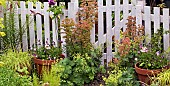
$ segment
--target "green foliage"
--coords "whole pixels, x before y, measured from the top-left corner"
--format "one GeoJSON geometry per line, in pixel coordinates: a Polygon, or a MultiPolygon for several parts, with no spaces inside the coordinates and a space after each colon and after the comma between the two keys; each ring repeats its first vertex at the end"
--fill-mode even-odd
{"type": "Polygon", "coordinates": [[[52,45],[45,45],[47,46],[43,46],[39,48],[38,47],[31,50],[31,53],[36,57],[40,59],[48,60],[52,60],[50,59],[55,60],[60,58],[62,53],[62,49],[59,47],[55,47],[52,45]]]}
{"type": "Polygon", "coordinates": [[[63,19],[61,26],[64,28],[62,28],[65,32],[66,35],[63,37],[66,38],[66,45],[67,53],[69,57],[73,55],[74,54],[79,53],[83,54],[88,52],[92,47],[92,45],[90,41],[90,32],[93,27],[93,23],[94,25],[95,23],[97,12],[97,4],[96,0],[81,0],[81,4],[80,5],[81,9],[77,12],[77,17],[78,15],[77,19],[79,19],[76,24],[73,19],[68,19],[67,17],[64,21],[63,19]]]}
{"type": "Polygon", "coordinates": [[[22,69],[24,69],[24,67],[28,67],[26,68],[27,70],[29,66],[30,67],[31,56],[27,53],[29,52],[22,52],[14,51],[9,49],[8,51],[1,55],[3,56],[0,56],[0,61],[4,62],[4,64],[3,64],[5,67],[19,71],[22,69]]]}
{"type": "Polygon", "coordinates": [[[144,39],[145,38],[144,33],[144,27],[139,25],[137,28],[136,22],[136,18],[131,16],[129,16],[127,20],[129,21],[126,23],[127,27],[125,31],[123,32],[121,32],[120,39],[120,41],[118,40],[115,41],[117,49],[118,50],[116,55],[115,57],[121,60],[120,61],[121,66],[128,67],[133,67],[136,61],[135,60],[136,56],[135,58],[136,54],[138,54],[140,44],[144,39]]]}
{"type": "Polygon", "coordinates": [[[13,70],[11,69],[9,69],[5,67],[0,67],[0,86],[32,86],[31,77],[25,76],[21,76],[13,70]]]}
{"type": "Polygon", "coordinates": [[[114,64],[110,64],[109,68],[110,67],[111,67],[111,71],[109,71],[109,76],[107,77],[103,77],[103,79],[105,82],[106,86],[139,86],[139,82],[137,80],[135,76],[135,72],[133,68],[132,67],[126,68],[119,67],[119,66],[114,64]]]}
{"type": "Polygon", "coordinates": [[[4,26],[2,22],[3,22],[3,18],[0,18],[0,36],[1,37],[5,36],[6,34],[3,32],[1,30],[2,28],[3,30],[4,26]]]}
{"type": "Polygon", "coordinates": [[[63,68],[61,67],[57,67],[59,66],[52,65],[52,67],[50,71],[48,72],[44,72],[42,78],[43,83],[49,83],[49,86],[60,86],[60,80],[61,82],[60,78],[61,74],[57,72],[63,72],[63,68]]]}
{"type": "Polygon", "coordinates": [[[33,79],[32,80],[33,86],[40,86],[38,77],[37,77],[35,73],[33,75],[33,79]]]}
{"type": "MultiPolygon", "coordinates": [[[[74,85],[81,86],[85,84],[85,83],[89,83],[90,81],[94,79],[96,73],[100,70],[99,67],[98,69],[99,65],[97,61],[96,61],[91,57],[87,54],[82,54],[84,55],[78,54],[77,53],[71,61],[69,58],[64,58],[66,59],[62,60],[57,64],[55,65],[62,67],[60,68],[64,68],[63,72],[59,72],[57,73],[61,73],[61,86],[76,86],[74,85]]],[[[101,70],[105,71],[102,68],[101,67],[101,70]]]]}
{"type": "MultiPolygon", "coordinates": [[[[5,51],[10,48],[17,50],[21,47],[22,39],[23,34],[27,31],[28,27],[27,29],[27,25],[28,25],[34,20],[30,20],[28,18],[30,16],[27,16],[27,20],[26,22],[23,22],[22,25],[20,23],[19,26],[18,28],[15,20],[15,16],[19,14],[16,14],[15,12],[15,8],[17,4],[17,2],[16,4],[13,0],[9,0],[7,3],[8,6],[10,6],[10,8],[8,7],[3,9],[4,11],[4,20],[3,25],[4,23],[4,29],[1,30],[7,35],[5,36],[0,39],[2,44],[4,45],[0,47],[3,51],[5,51]],[[29,22],[28,21],[29,20],[29,22]]],[[[22,22],[18,21],[16,22],[21,23],[22,22]]],[[[20,17],[19,20],[21,19],[20,17]]],[[[31,13],[30,15],[32,15],[31,13]]]]}
{"type": "Polygon", "coordinates": [[[52,19],[58,18],[59,13],[60,14],[63,14],[62,8],[63,10],[64,6],[53,6],[51,7],[50,7],[48,11],[50,12],[50,11],[54,13],[52,19]]]}
{"type": "Polygon", "coordinates": [[[0,3],[0,5],[4,6],[5,8],[6,4],[6,0],[1,0],[0,3]]]}
{"type": "Polygon", "coordinates": [[[142,47],[138,54],[137,54],[139,65],[139,67],[147,69],[160,69],[167,65],[168,63],[167,54],[168,54],[165,50],[164,52],[162,48],[163,44],[162,41],[162,37],[164,33],[163,32],[163,28],[161,28],[156,31],[158,32],[154,34],[151,38],[151,42],[148,44],[147,42],[142,44],[145,46],[142,46],[142,47]]]}
{"type": "Polygon", "coordinates": [[[153,82],[152,82],[151,86],[169,86],[170,84],[170,69],[166,70],[165,71],[160,73],[159,75],[158,73],[158,76],[152,78],[153,82]]]}

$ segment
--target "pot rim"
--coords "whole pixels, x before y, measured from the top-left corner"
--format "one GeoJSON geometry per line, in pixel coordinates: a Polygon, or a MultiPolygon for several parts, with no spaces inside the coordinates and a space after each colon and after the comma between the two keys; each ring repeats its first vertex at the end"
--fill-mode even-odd
{"type": "Polygon", "coordinates": [[[51,65],[57,61],[55,60],[45,60],[39,59],[35,57],[34,56],[33,60],[35,64],[44,65],[51,65]]]}

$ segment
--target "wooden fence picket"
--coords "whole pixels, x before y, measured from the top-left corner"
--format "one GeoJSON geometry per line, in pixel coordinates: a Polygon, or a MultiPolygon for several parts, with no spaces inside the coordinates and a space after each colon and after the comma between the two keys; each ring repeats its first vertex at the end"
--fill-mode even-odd
{"type": "Polygon", "coordinates": [[[145,28],[145,35],[149,35],[147,36],[147,40],[146,40],[149,44],[151,37],[151,18],[150,13],[151,15],[150,8],[149,6],[145,6],[144,9],[144,16],[145,26],[144,24],[145,28]]]}
{"type": "Polygon", "coordinates": [[[158,31],[156,30],[160,28],[160,8],[156,7],[154,7],[154,33],[155,33],[158,31]]]}
{"type": "Polygon", "coordinates": [[[142,12],[141,14],[142,10],[140,5],[137,5],[136,8],[136,25],[139,26],[137,25],[142,25],[142,12]]]}
{"type": "MultiPolygon", "coordinates": [[[[42,33],[42,16],[40,14],[36,14],[36,32],[37,38],[36,36],[37,40],[36,38],[36,43],[38,47],[41,47],[43,43],[43,39],[41,38],[43,38],[42,33]]],[[[39,13],[41,12],[41,3],[40,2],[36,2],[36,11],[34,12],[39,13]]]]}
{"type": "Polygon", "coordinates": [[[23,2],[20,2],[21,10],[21,27],[23,35],[22,36],[22,45],[23,51],[27,51],[28,49],[28,43],[27,36],[28,38],[27,34],[26,21],[26,14],[27,12],[26,11],[25,2],[21,1],[23,2]]]}
{"type": "Polygon", "coordinates": [[[44,2],[44,11],[43,9],[44,13],[44,27],[45,31],[44,29],[45,39],[45,45],[47,45],[51,43],[50,38],[50,33],[51,35],[50,30],[50,21],[49,17],[50,17],[48,10],[49,8],[49,4],[46,2],[44,2]]]}
{"type": "MultiPolygon", "coordinates": [[[[29,16],[29,22],[28,20],[29,26],[29,35],[30,41],[29,39],[30,43],[30,47],[31,49],[34,44],[35,46],[35,37],[34,24],[34,14],[30,12],[32,11],[29,11],[30,16],[29,14],[28,18],[29,16]]],[[[33,4],[34,3],[30,2],[28,4],[28,10],[32,10],[33,10],[33,4]]]]}
{"type": "Polygon", "coordinates": [[[129,5],[128,7],[129,1],[127,0],[123,0],[123,31],[125,31],[127,26],[126,26],[128,15],[129,17],[128,13],[129,15],[129,5]]]}
{"type": "MultiPolygon", "coordinates": [[[[163,32],[168,31],[169,31],[169,23],[170,25],[169,18],[169,9],[165,8],[163,10],[163,32]]],[[[164,50],[167,50],[169,47],[169,43],[170,37],[169,39],[169,34],[164,34],[163,36],[163,40],[164,50]]]]}
{"type": "MultiPolygon", "coordinates": [[[[16,3],[14,6],[15,9],[14,12],[15,25],[15,26],[17,30],[18,32],[19,30],[19,17],[18,13],[19,15],[18,6],[16,3]]],[[[21,48],[21,45],[19,44],[17,44],[16,48],[19,49],[21,48]]],[[[19,43],[20,39],[18,39],[17,38],[16,43],[19,43]]],[[[17,33],[16,32],[15,37],[17,37],[17,33]]]]}
{"type": "Polygon", "coordinates": [[[111,10],[112,0],[107,0],[106,4],[107,8],[106,15],[106,20],[107,26],[106,24],[107,28],[106,26],[107,31],[106,29],[107,35],[106,33],[107,39],[106,41],[107,45],[107,53],[106,51],[107,55],[107,64],[111,61],[113,56],[112,53],[112,11],[111,10]]]}

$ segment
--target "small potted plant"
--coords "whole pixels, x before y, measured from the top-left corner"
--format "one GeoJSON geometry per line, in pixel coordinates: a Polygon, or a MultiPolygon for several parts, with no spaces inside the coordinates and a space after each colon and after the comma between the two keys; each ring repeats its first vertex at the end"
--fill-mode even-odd
{"type": "Polygon", "coordinates": [[[52,64],[56,62],[58,59],[63,58],[64,58],[64,55],[62,53],[62,49],[60,47],[56,47],[52,46],[56,43],[53,43],[53,45],[49,45],[47,42],[46,45],[39,48],[35,48],[31,51],[33,51],[32,54],[34,58],[33,59],[34,64],[35,62],[35,66],[37,70],[38,74],[40,74],[41,76],[42,72],[42,68],[46,70],[49,70],[50,69],[52,64]]]}
{"type": "Polygon", "coordinates": [[[137,60],[138,59],[136,64],[135,65],[135,69],[138,75],[139,80],[142,82],[147,83],[145,84],[150,84],[150,77],[155,76],[163,70],[161,69],[165,69],[169,62],[167,58],[168,54],[167,56],[168,51],[164,51],[162,48],[163,42],[162,44],[163,29],[161,28],[162,29],[158,29],[157,33],[154,34],[151,38],[151,39],[150,43],[148,43],[142,42],[144,43],[140,45],[140,50],[139,50],[137,55],[136,56],[137,60]]]}

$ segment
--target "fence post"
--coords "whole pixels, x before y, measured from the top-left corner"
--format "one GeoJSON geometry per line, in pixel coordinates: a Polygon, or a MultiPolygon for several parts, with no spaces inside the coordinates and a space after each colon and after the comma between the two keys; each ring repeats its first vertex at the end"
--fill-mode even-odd
{"type": "Polygon", "coordinates": [[[136,15],[136,10],[137,0],[131,0],[132,6],[132,13],[131,11],[133,17],[134,16],[136,15]]]}
{"type": "Polygon", "coordinates": [[[23,51],[27,51],[28,50],[28,46],[27,33],[26,20],[26,10],[25,3],[23,0],[21,3],[20,1],[21,11],[21,25],[23,32],[22,38],[22,42],[23,46],[22,45],[23,51]]]}
{"type": "MultiPolygon", "coordinates": [[[[103,44],[104,46],[103,42],[104,36],[103,38],[104,33],[103,35],[104,31],[104,27],[103,18],[103,0],[98,0],[98,45],[96,45],[102,48],[104,47],[103,44]]],[[[104,60],[106,57],[106,55],[103,55],[101,59],[101,64],[104,65],[104,60]]],[[[104,51],[103,49],[102,51],[104,51]]]]}
{"type": "Polygon", "coordinates": [[[106,18],[107,22],[106,20],[107,25],[106,23],[107,27],[107,35],[106,33],[107,37],[107,42],[106,40],[107,44],[107,66],[108,64],[112,59],[113,55],[112,54],[112,9],[111,11],[112,0],[107,0],[106,5],[107,6],[106,15],[107,17],[106,18]]]}
{"type": "Polygon", "coordinates": [[[71,0],[70,4],[69,2],[68,5],[68,17],[71,18],[76,22],[76,14],[78,11],[78,0],[71,0]]]}

